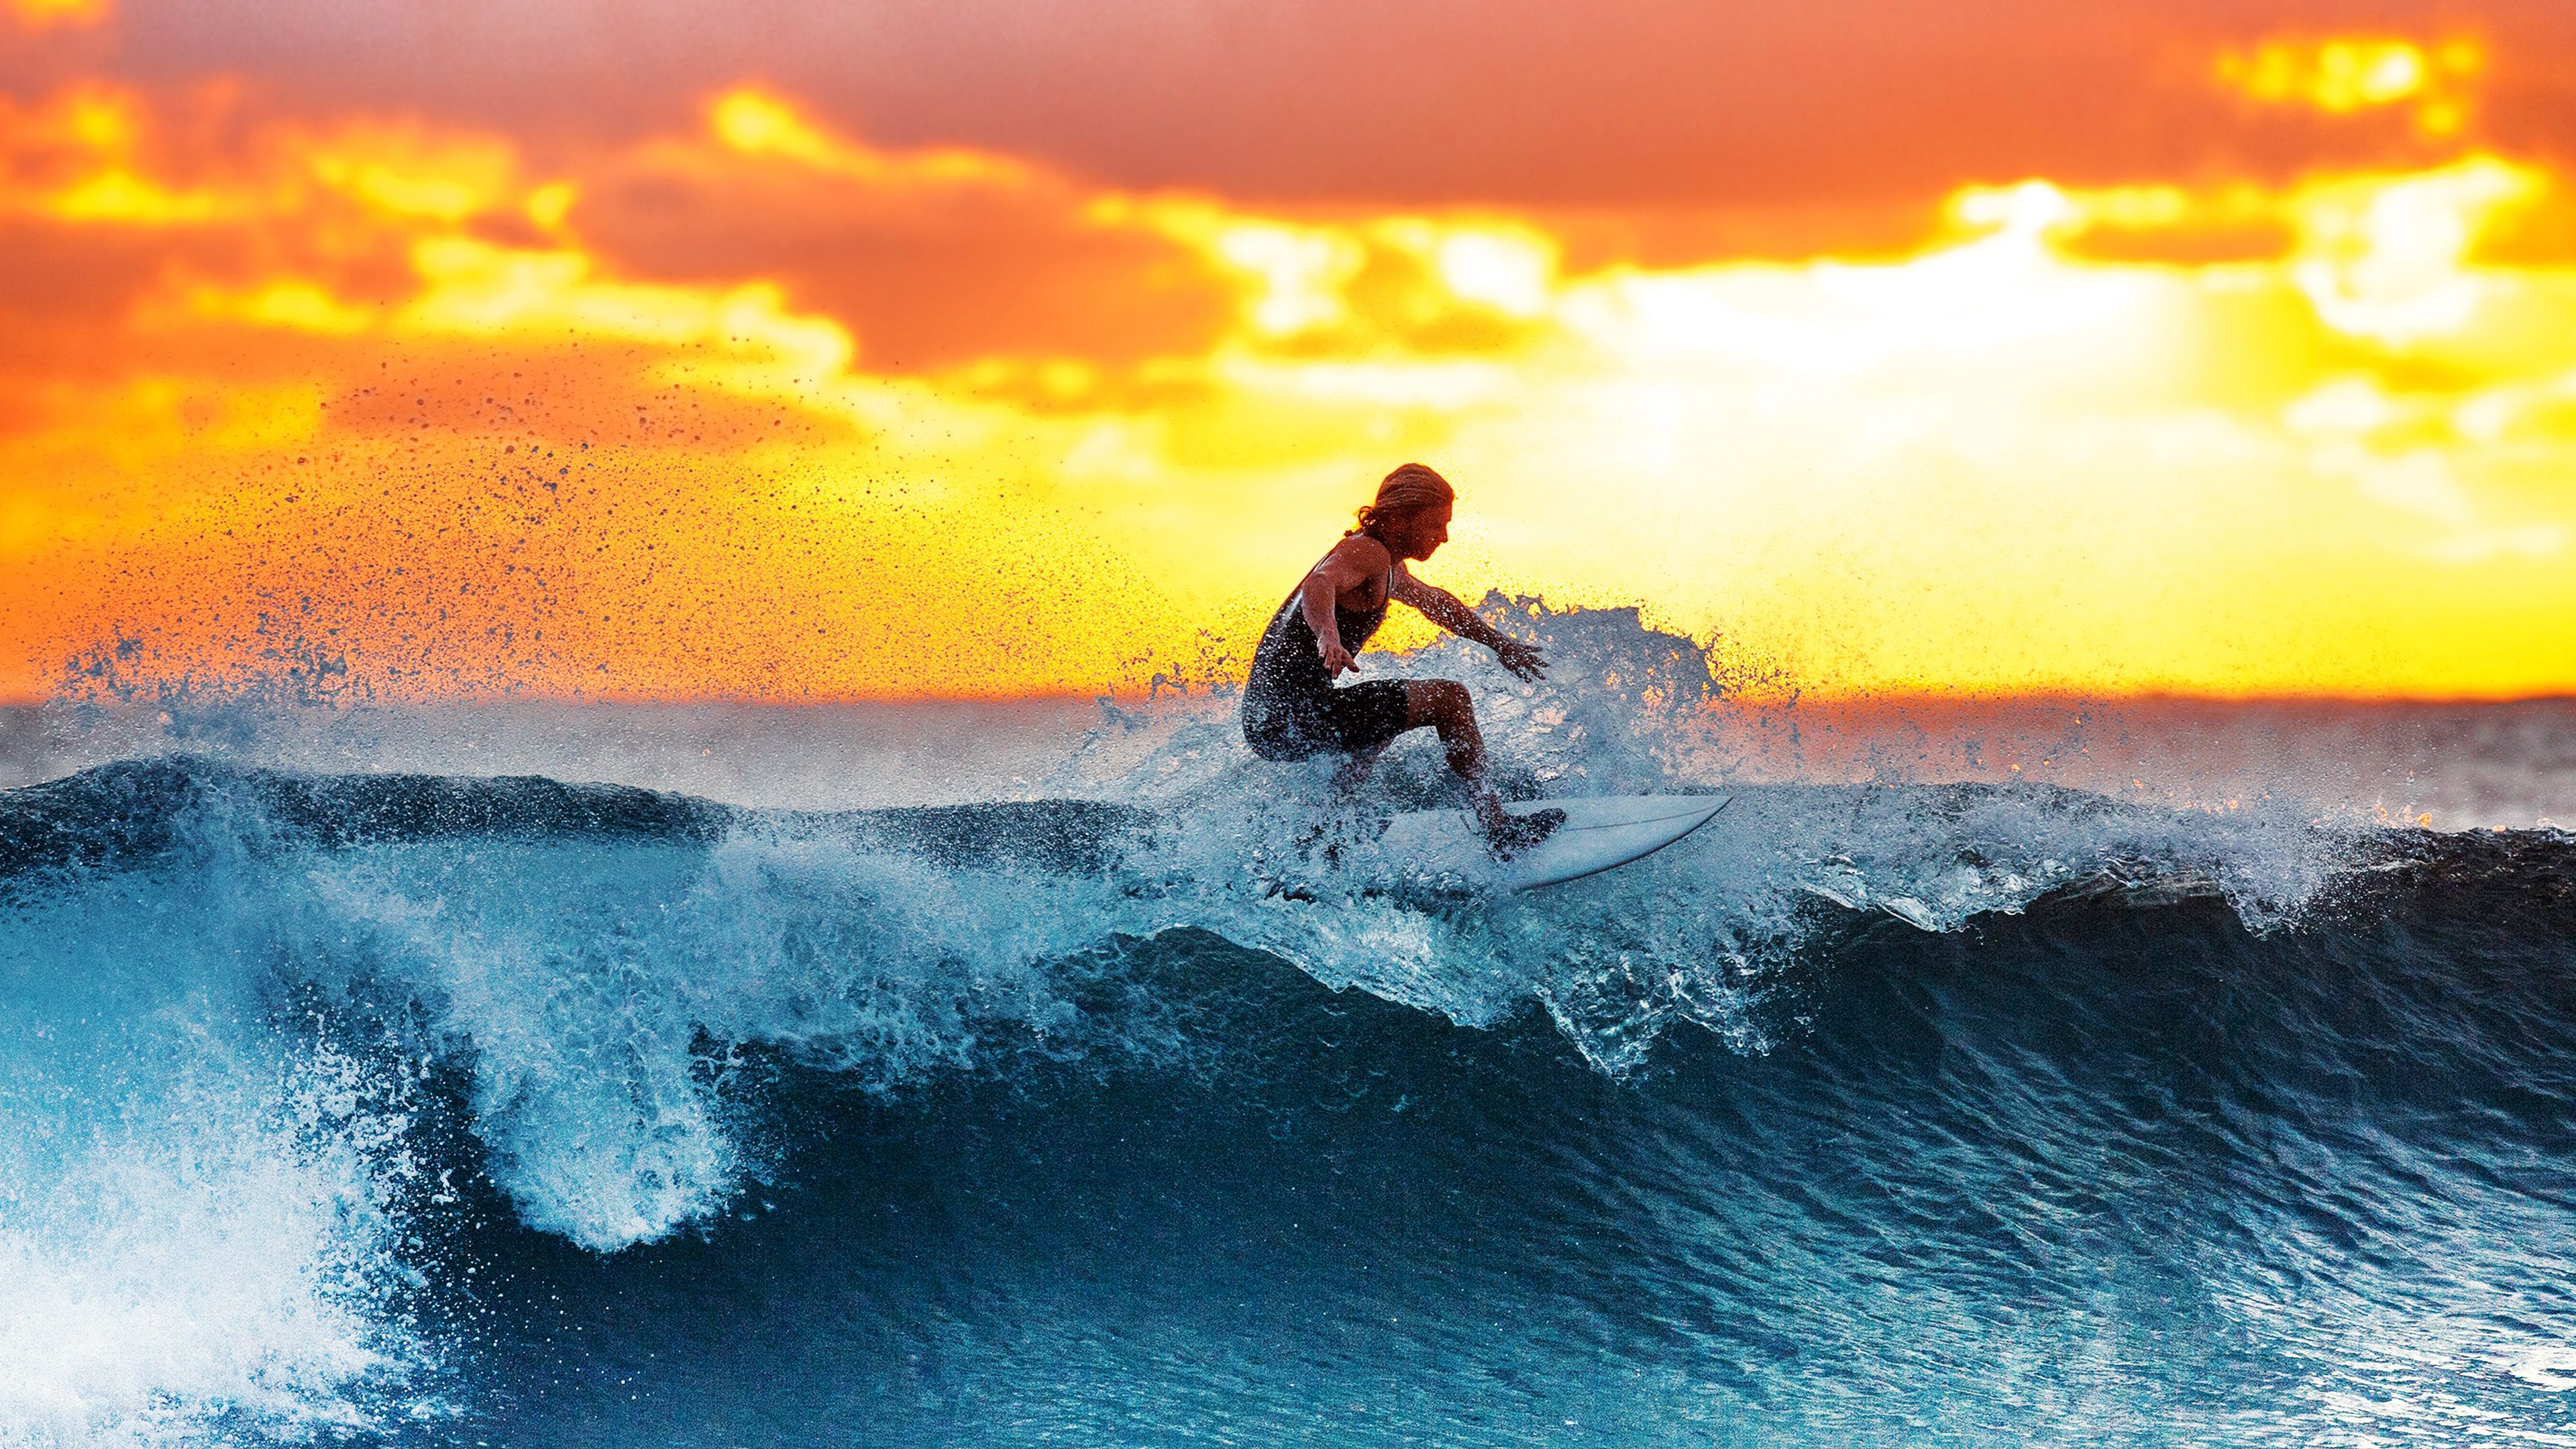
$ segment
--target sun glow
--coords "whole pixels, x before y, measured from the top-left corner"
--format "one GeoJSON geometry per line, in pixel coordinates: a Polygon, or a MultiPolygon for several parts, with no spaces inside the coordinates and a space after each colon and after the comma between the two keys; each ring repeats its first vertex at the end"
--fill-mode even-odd
{"type": "MultiPolygon", "coordinates": [[[[0,111],[0,212],[18,245],[92,248],[95,303],[34,314],[2,355],[17,399],[0,417],[0,689],[12,694],[290,675],[339,690],[789,697],[1104,689],[1178,667],[1223,677],[1273,601],[1389,464],[1421,456],[1465,486],[1458,539],[1432,576],[1625,605],[1723,643],[1750,677],[1809,692],[2035,690],[2494,695],[2576,687],[2576,261],[2544,241],[2569,204],[2563,174],[2467,143],[2417,166],[2090,187],[2043,179],[1956,188],[1919,246],[1876,259],[1600,256],[1544,212],[1261,207],[1206,193],[1121,191],[1015,155],[880,147],[834,129],[778,89],[721,90],[686,128],[547,160],[505,134],[368,116],[192,118],[186,100],[85,82],[0,111]]],[[[2460,103],[2481,67],[2473,48],[2272,42],[2218,63],[2244,96],[2331,112],[2460,103]]]]}

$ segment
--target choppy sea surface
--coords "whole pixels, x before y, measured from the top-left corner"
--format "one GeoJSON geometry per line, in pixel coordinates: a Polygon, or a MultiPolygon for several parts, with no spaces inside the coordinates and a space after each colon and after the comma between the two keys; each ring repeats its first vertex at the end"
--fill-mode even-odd
{"type": "MultiPolygon", "coordinates": [[[[1708,1445],[2576,1443],[2576,837],[2576,703],[2441,707],[2042,703],[1807,707],[1729,700],[1694,651],[1627,614],[1518,616],[1559,658],[1555,683],[1525,688],[1455,648],[1367,661],[1370,673],[1444,673],[1476,688],[1513,794],[1733,791],[1712,826],[1632,868],[1499,899],[1372,852],[1320,774],[1251,760],[1223,699],[812,709],[510,704],[402,709],[195,696],[0,715],[0,1444],[1708,1445]]],[[[1379,772],[1395,807],[1446,802],[1437,751],[1408,743],[1379,772]]]]}

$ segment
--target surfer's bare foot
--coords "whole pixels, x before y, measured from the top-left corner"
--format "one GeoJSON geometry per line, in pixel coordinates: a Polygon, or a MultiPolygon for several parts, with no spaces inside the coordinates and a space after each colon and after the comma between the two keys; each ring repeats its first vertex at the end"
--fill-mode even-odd
{"type": "Polygon", "coordinates": [[[1500,859],[1507,861],[1547,839],[1567,818],[1564,810],[1551,808],[1520,816],[1509,815],[1492,796],[1486,796],[1479,802],[1478,815],[1488,848],[1500,859]]]}

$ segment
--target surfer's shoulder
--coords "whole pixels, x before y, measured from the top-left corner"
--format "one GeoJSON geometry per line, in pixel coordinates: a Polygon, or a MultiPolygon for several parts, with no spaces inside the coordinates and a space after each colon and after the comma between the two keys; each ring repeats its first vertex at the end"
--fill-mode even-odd
{"type": "Polygon", "coordinates": [[[1366,575],[1381,574],[1393,566],[1392,554],[1381,541],[1364,534],[1352,534],[1341,540],[1327,557],[1366,575]]]}

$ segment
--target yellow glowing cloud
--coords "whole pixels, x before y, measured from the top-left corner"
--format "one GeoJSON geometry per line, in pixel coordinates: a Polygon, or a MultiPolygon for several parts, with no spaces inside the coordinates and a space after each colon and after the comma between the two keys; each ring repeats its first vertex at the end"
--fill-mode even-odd
{"type": "Polygon", "coordinates": [[[392,217],[453,224],[503,207],[521,191],[511,148],[488,138],[452,140],[430,138],[413,131],[354,128],[313,142],[308,157],[312,173],[320,182],[392,217]]]}
{"type": "Polygon", "coordinates": [[[235,288],[204,281],[189,286],[181,312],[194,317],[336,335],[497,337],[508,334],[575,335],[677,348],[710,345],[727,354],[772,360],[790,375],[811,379],[841,371],[855,352],[849,333],[827,319],[789,316],[775,286],[758,282],[715,288],[621,282],[601,277],[596,259],[575,248],[540,250],[505,246],[467,233],[465,223],[517,208],[542,227],[559,228],[577,193],[569,181],[530,184],[520,177],[513,149],[490,137],[441,137],[362,123],[319,134],[288,134],[274,147],[269,174],[214,187],[181,187],[137,172],[147,121],[132,95],[83,89],[22,119],[10,132],[14,152],[50,151],[59,177],[3,192],[17,208],[76,225],[159,227],[226,225],[291,231],[320,264],[394,245],[408,259],[419,289],[395,309],[341,294],[331,276],[265,276],[235,288]],[[355,204],[355,215],[327,216],[333,196],[355,204]]]}
{"type": "Polygon", "coordinates": [[[894,156],[833,133],[804,117],[791,104],[754,88],[739,88],[720,95],[707,107],[711,131],[722,144],[741,155],[788,158],[828,173],[876,184],[909,180],[1021,183],[1031,178],[1032,170],[1015,159],[961,148],[937,148],[894,156]]]}
{"type": "Polygon", "coordinates": [[[2414,176],[2367,178],[2309,188],[2295,208],[2307,246],[2295,274],[2324,321],[2338,330],[2391,343],[2464,331],[2483,307],[2505,299],[2516,289],[2512,279],[2464,266],[2470,247],[2496,212],[2539,195],[2539,174],[2489,157],[2475,157],[2456,165],[2414,176]]]}
{"type": "Polygon", "coordinates": [[[776,287],[758,282],[724,290],[611,282],[593,277],[593,261],[578,252],[515,251],[460,236],[425,239],[414,250],[414,262],[426,288],[403,312],[403,320],[421,332],[488,337],[512,334],[566,335],[647,343],[666,348],[709,346],[775,361],[790,377],[814,379],[837,374],[852,360],[855,348],[846,331],[826,319],[788,315],[776,287]]]}
{"type": "Polygon", "coordinates": [[[2331,115],[2345,115],[2409,103],[2416,126],[2427,135],[2446,136],[2461,132],[2469,117],[2470,83],[2484,67],[2484,53],[2475,42],[2461,37],[2429,46],[2396,37],[2349,36],[2318,39],[2273,39],[2248,49],[2226,49],[2215,63],[2220,82],[2252,100],[2266,104],[2304,106],[2331,115]]]}
{"type": "Polygon", "coordinates": [[[1309,352],[1317,342],[1363,352],[1382,349],[1491,350],[1527,341],[1519,326],[1543,319],[1555,301],[1559,246],[1540,229],[1508,218],[1392,216],[1347,223],[1299,222],[1248,214],[1208,198],[1108,196],[1095,200],[1088,214],[1102,225],[1142,225],[1200,251],[1214,267],[1244,283],[1240,312],[1247,345],[1289,344],[1309,352]]]}
{"type": "Polygon", "coordinates": [[[56,26],[87,26],[102,23],[111,12],[111,0],[8,0],[5,8],[11,19],[30,28],[41,29],[56,26]]]}
{"type": "Polygon", "coordinates": [[[68,222],[150,227],[193,226],[240,213],[245,199],[211,189],[171,185],[142,175],[140,154],[146,126],[141,100],[128,92],[85,85],[71,89],[48,104],[24,111],[0,96],[0,214],[40,215],[68,222]]]}

